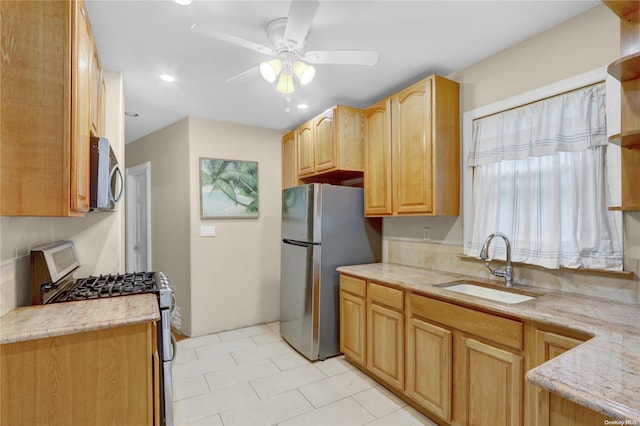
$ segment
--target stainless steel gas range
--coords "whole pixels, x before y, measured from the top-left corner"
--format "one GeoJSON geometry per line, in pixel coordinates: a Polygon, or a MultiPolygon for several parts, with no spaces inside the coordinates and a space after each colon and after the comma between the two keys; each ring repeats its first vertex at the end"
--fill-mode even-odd
{"type": "Polygon", "coordinates": [[[171,332],[171,317],[175,308],[175,288],[169,278],[161,272],[141,272],[95,276],[77,279],[73,278],[73,273],[80,265],[75,247],[72,241],[63,241],[30,250],[32,304],[46,304],[124,296],[147,293],[153,293],[157,295],[160,312],[160,319],[158,328],[158,338],[159,357],[161,361],[160,387],[162,394],[160,398],[161,425],[173,426],[172,362],[176,351],[176,342],[171,332]]]}

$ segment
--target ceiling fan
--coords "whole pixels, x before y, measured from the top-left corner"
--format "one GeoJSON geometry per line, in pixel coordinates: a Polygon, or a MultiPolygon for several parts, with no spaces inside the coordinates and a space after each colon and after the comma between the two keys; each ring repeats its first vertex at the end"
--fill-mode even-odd
{"type": "Polygon", "coordinates": [[[260,73],[265,80],[272,83],[278,80],[276,91],[287,94],[294,92],[294,75],[301,85],[307,85],[315,75],[315,69],[311,64],[376,65],[378,58],[378,52],[369,50],[332,50],[304,51],[305,42],[313,19],[319,6],[319,0],[292,0],[288,17],[275,19],[266,26],[266,32],[271,46],[267,46],[216,30],[209,26],[202,24],[194,24],[191,28],[191,32],[249,49],[274,58],[264,61],[259,65],[227,79],[227,83],[244,81],[260,73]]]}

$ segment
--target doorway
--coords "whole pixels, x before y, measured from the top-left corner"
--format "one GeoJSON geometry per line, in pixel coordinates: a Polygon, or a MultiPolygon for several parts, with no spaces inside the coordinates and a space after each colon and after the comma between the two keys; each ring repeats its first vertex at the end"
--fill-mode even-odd
{"type": "Polygon", "coordinates": [[[135,166],[126,169],[126,272],[151,271],[151,222],[150,207],[151,203],[150,196],[150,161],[145,163],[135,166]]]}

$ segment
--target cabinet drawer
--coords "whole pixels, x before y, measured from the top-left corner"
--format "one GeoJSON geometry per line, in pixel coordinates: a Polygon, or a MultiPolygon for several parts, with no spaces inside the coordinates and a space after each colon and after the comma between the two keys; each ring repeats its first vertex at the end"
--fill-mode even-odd
{"type": "Polygon", "coordinates": [[[432,299],[422,296],[411,294],[408,298],[408,309],[409,315],[418,315],[454,328],[518,350],[523,349],[523,326],[521,322],[477,311],[449,303],[432,299]]]}
{"type": "Polygon", "coordinates": [[[368,288],[369,300],[397,309],[402,310],[404,307],[404,293],[403,291],[377,284],[369,283],[368,288]]]}
{"type": "Polygon", "coordinates": [[[364,280],[341,274],[340,277],[340,286],[341,290],[347,291],[361,297],[366,297],[366,284],[365,280],[364,280]]]}

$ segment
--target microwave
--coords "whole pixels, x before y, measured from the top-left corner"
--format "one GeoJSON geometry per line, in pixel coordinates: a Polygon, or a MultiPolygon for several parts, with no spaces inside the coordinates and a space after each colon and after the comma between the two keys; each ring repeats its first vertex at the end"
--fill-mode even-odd
{"type": "Polygon", "coordinates": [[[116,207],[122,196],[124,188],[124,182],[122,173],[116,157],[107,138],[91,137],[90,144],[90,210],[115,211],[116,207]]]}

